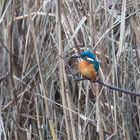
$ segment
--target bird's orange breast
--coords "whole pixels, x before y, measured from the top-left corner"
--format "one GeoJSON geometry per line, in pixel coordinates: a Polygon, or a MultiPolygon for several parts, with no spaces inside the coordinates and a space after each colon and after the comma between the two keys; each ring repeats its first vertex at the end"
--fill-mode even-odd
{"type": "Polygon", "coordinates": [[[87,61],[85,60],[81,60],[79,64],[79,70],[82,75],[87,77],[91,79],[91,80],[95,80],[96,78],[96,71],[93,64],[91,64],[87,61]]]}

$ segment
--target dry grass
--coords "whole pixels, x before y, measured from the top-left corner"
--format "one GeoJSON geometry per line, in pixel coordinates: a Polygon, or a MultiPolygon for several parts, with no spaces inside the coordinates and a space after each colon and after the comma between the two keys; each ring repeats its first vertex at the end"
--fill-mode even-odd
{"type": "Polygon", "coordinates": [[[76,66],[79,61],[70,59],[70,55],[74,55],[86,49],[95,50],[100,63],[100,79],[106,83],[134,92],[140,93],[140,12],[140,0],[114,0],[113,4],[111,0],[43,0],[26,0],[22,1],[16,0],[0,0],[0,11],[1,15],[0,20],[0,79],[4,76],[4,80],[0,84],[0,135],[2,140],[53,140],[106,140],[140,140],[140,104],[139,97],[135,97],[110,90],[102,86],[85,81],[75,82],[75,78],[80,77],[76,66]]]}

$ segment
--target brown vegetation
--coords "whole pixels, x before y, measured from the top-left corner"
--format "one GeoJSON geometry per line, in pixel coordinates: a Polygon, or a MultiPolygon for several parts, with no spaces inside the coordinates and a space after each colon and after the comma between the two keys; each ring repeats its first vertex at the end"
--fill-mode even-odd
{"type": "Polygon", "coordinates": [[[133,92],[140,93],[140,8],[140,0],[114,0],[114,4],[111,0],[33,0],[0,0],[0,11],[1,15],[0,20],[0,78],[2,78],[0,82],[0,135],[3,140],[62,140],[125,140],[140,140],[140,104],[139,97],[128,95],[115,91],[109,89],[97,84],[90,83],[90,81],[80,81],[76,82],[75,79],[80,77],[77,67],[78,60],[72,60],[69,56],[77,54],[85,49],[96,50],[97,57],[100,62],[100,72],[99,76],[102,81],[111,85],[133,92]]]}

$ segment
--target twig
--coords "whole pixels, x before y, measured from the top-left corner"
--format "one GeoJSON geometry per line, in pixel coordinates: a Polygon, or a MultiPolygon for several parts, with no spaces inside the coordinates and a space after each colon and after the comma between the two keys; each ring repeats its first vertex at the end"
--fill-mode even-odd
{"type": "Polygon", "coordinates": [[[7,48],[1,40],[0,41],[0,42],[2,46],[3,47],[4,47],[6,51],[10,54],[9,50],[7,48]]]}
{"type": "Polygon", "coordinates": [[[0,79],[0,83],[9,76],[10,73],[9,73],[5,75],[1,78],[0,79]]]}
{"type": "Polygon", "coordinates": [[[94,80],[94,81],[86,77],[87,78],[80,78],[75,80],[75,81],[88,80],[89,80],[94,83],[97,83],[106,87],[112,90],[115,90],[121,92],[125,94],[137,96],[140,96],[140,93],[131,92],[124,89],[123,89],[109,85],[110,84],[106,84],[102,81],[98,80],[94,80]]]}

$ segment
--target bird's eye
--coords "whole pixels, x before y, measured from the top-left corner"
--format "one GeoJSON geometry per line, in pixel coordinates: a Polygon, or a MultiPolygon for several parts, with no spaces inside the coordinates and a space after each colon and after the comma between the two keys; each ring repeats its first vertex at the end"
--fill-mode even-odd
{"type": "Polygon", "coordinates": [[[81,58],[87,58],[87,56],[83,55],[81,55],[81,58]]]}
{"type": "Polygon", "coordinates": [[[81,56],[82,59],[87,60],[87,56],[81,56]]]}

